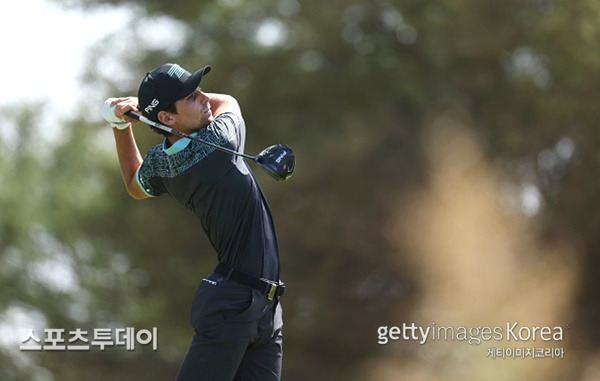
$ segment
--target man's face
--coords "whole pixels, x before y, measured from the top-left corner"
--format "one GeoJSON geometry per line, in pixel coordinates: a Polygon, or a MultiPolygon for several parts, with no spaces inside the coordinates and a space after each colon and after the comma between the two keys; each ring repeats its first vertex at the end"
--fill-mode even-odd
{"type": "Polygon", "coordinates": [[[205,127],[214,120],[210,104],[210,97],[199,88],[186,97],[175,102],[177,113],[172,115],[176,122],[172,127],[183,132],[189,133],[205,127]]]}

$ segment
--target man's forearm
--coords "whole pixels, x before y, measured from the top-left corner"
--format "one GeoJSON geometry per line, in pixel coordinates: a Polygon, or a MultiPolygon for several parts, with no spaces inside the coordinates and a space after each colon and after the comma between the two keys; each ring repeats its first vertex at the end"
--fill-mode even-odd
{"type": "Polygon", "coordinates": [[[222,113],[227,111],[236,113],[241,115],[241,111],[236,99],[229,95],[224,94],[208,93],[210,100],[211,109],[214,116],[216,116],[222,113]]]}
{"type": "Polygon", "coordinates": [[[143,159],[138,148],[131,127],[124,130],[113,129],[121,172],[128,193],[133,197],[137,199],[146,197],[137,184],[136,173],[143,161],[143,159]]]}

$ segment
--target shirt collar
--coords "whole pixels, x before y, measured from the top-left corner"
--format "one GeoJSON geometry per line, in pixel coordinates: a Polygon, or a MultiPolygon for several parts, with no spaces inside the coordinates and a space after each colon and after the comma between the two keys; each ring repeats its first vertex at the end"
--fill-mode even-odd
{"type": "MultiPolygon", "coordinates": [[[[168,139],[165,139],[163,143],[163,150],[166,154],[170,156],[182,151],[183,150],[188,146],[191,141],[190,139],[186,138],[182,138],[173,143],[172,145],[168,146],[168,139]]],[[[190,136],[197,136],[200,132],[196,131],[192,133],[191,132],[190,136]]]]}

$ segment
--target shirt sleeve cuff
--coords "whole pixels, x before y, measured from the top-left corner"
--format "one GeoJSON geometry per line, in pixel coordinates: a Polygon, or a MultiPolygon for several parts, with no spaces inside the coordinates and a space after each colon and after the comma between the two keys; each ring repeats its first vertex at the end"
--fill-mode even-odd
{"type": "Polygon", "coordinates": [[[151,193],[151,189],[150,188],[143,185],[140,179],[139,173],[141,166],[136,170],[135,178],[139,186],[146,195],[150,197],[156,197],[151,193]]]}

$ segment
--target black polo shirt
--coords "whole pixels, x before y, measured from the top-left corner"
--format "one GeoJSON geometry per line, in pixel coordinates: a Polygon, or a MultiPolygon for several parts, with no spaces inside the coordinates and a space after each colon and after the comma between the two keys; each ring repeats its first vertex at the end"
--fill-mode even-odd
{"type": "MultiPolygon", "coordinates": [[[[247,163],[240,157],[219,151],[190,139],[182,138],[167,148],[167,141],[152,148],[145,158],[136,175],[137,180],[142,189],[150,196],[157,196],[167,193],[196,215],[201,225],[217,253],[219,262],[223,263],[248,274],[273,280],[279,280],[279,255],[275,229],[270,209],[262,191],[247,163]]],[[[212,143],[238,151],[243,152],[245,140],[245,123],[241,116],[229,111],[218,115],[213,122],[193,135],[212,143]]]]}

